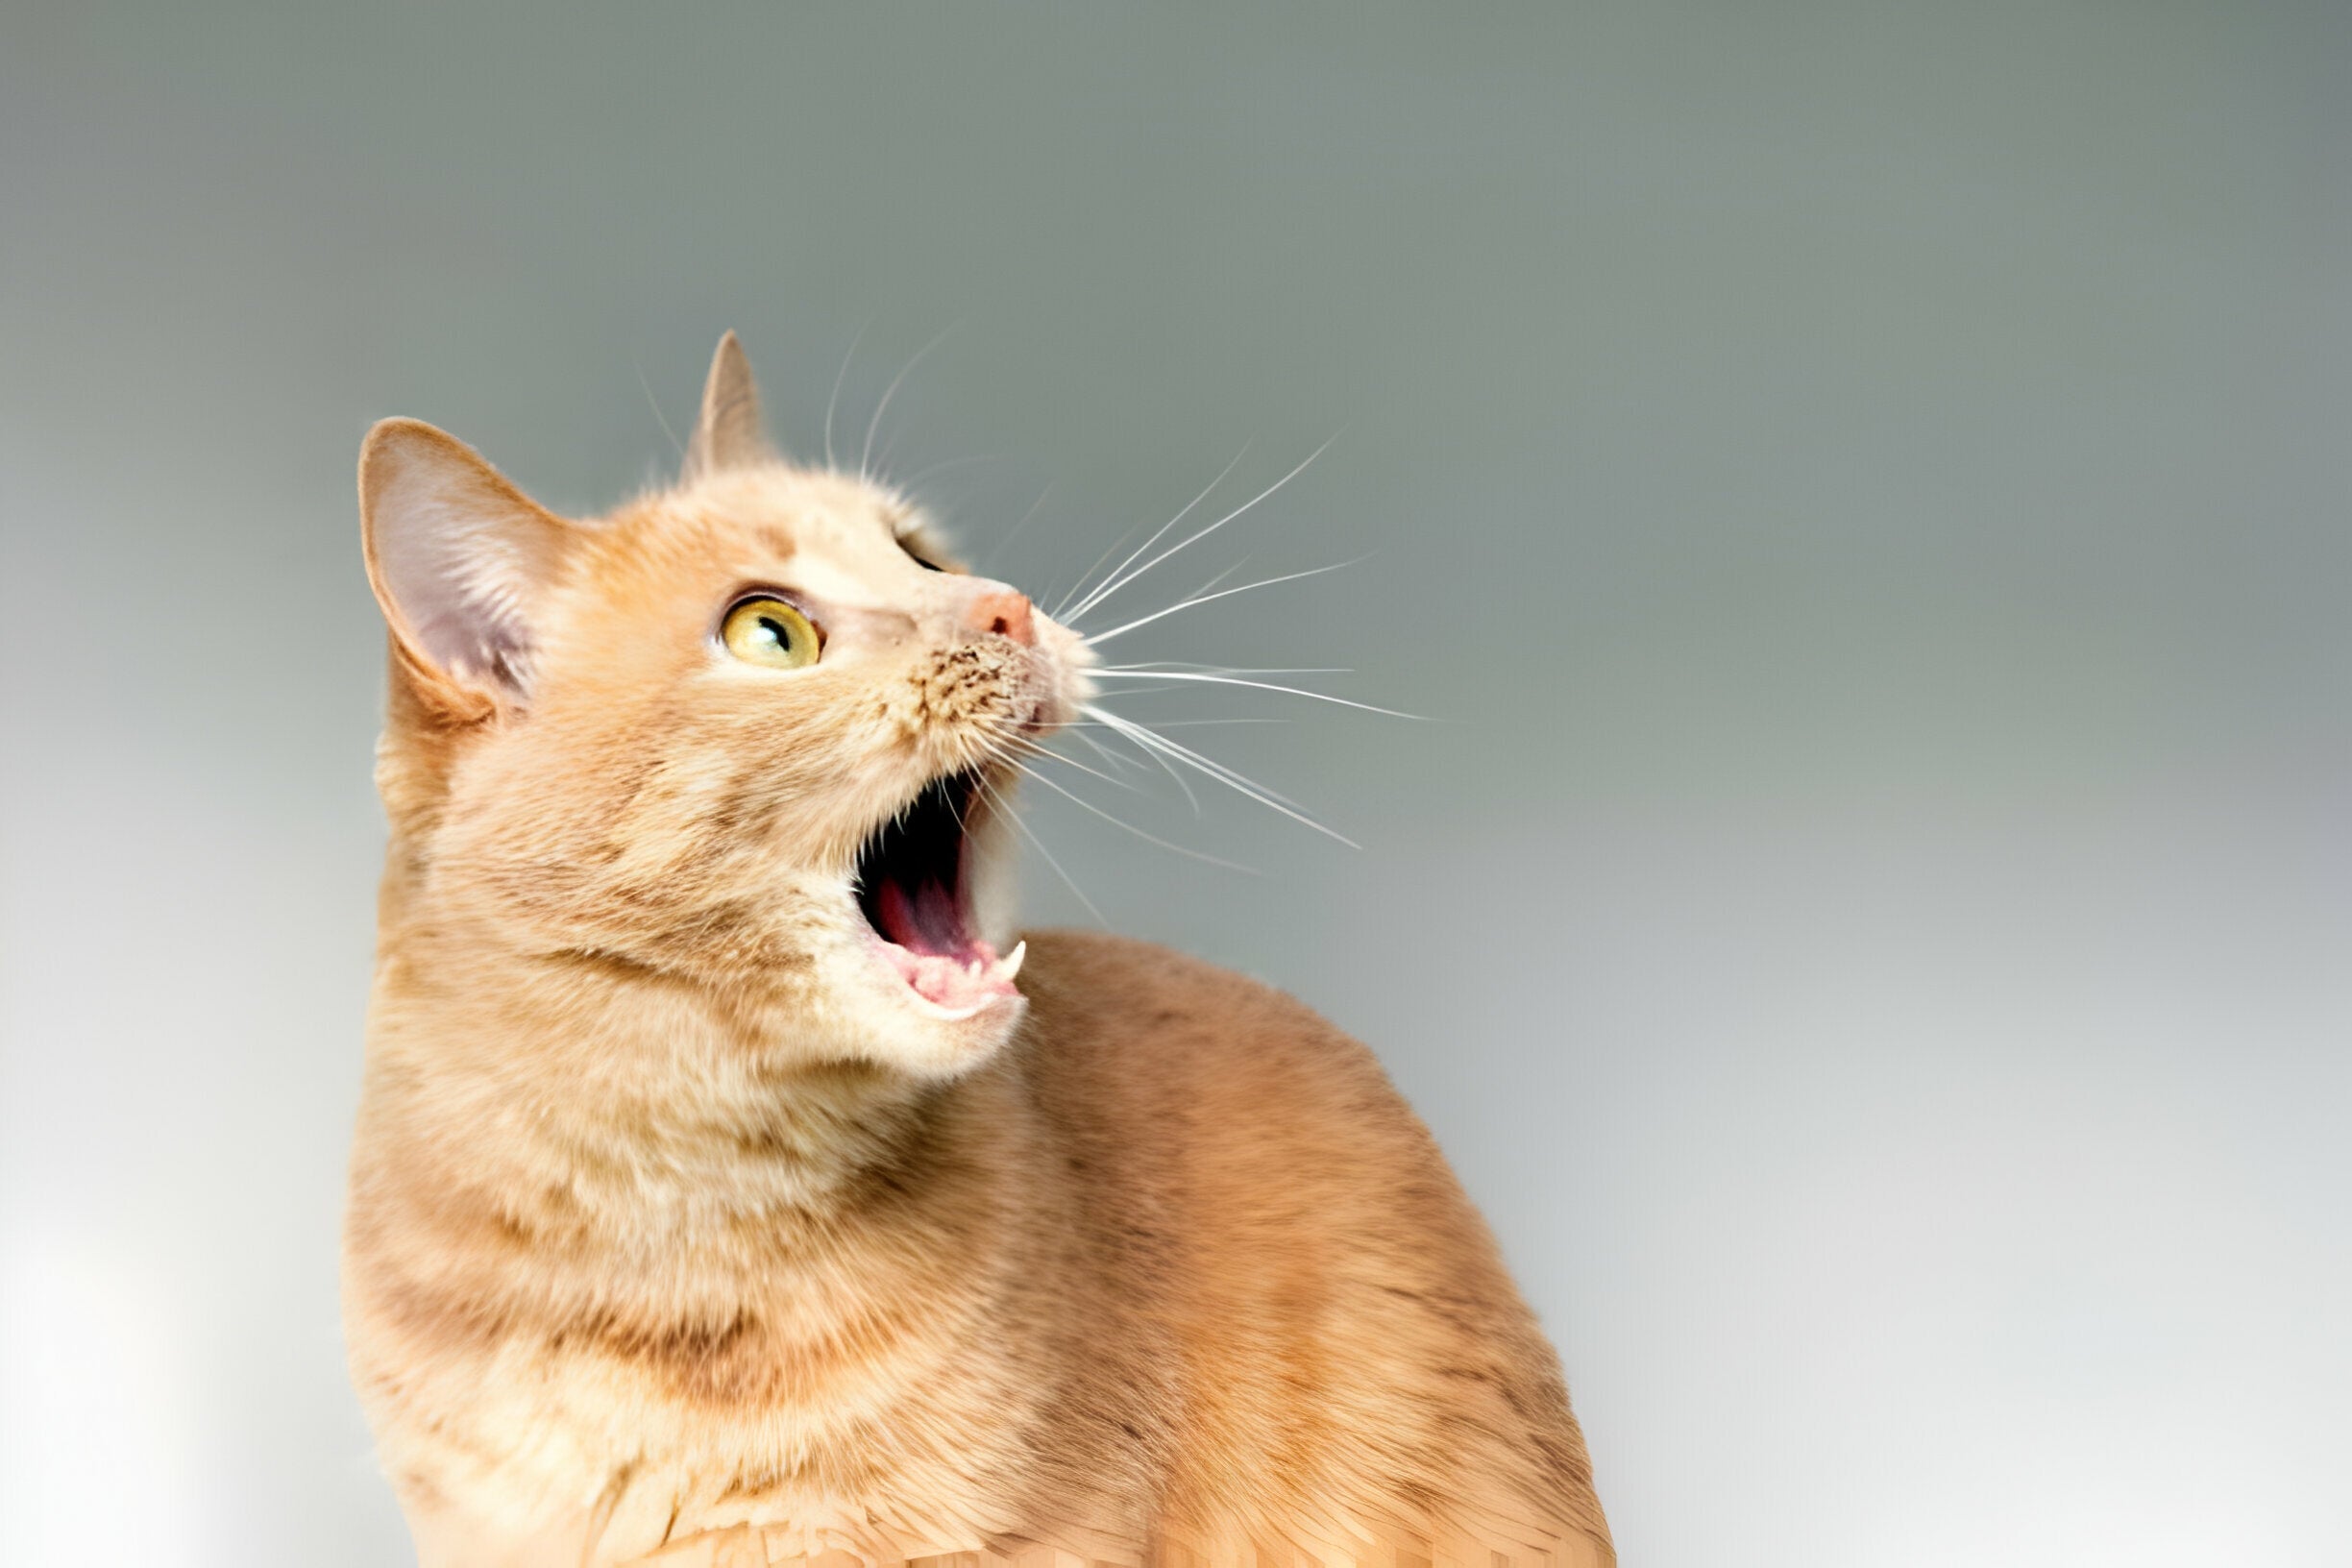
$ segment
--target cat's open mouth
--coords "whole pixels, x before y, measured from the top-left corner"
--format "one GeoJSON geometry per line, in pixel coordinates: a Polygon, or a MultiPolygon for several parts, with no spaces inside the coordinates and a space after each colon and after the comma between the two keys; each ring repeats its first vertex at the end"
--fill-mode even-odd
{"type": "Polygon", "coordinates": [[[999,997],[1018,995],[1014,981],[1025,953],[1025,943],[1004,957],[974,931],[970,881],[976,814],[984,810],[980,772],[968,772],[945,775],[925,788],[904,810],[870,836],[859,855],[855,875],[857,904],[877,939],[880,955],[919,997],[956,1017],[969,1017],[999,997]]]}

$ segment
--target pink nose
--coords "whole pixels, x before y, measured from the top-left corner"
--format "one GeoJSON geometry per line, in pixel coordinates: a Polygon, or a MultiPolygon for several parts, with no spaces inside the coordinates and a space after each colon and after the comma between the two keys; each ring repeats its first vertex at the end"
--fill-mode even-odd
{"type": "Polygon", "coordinates": [[[1024,646],[1035,646],[1036,638],[1031,602],[1017,591],[1000,590],[981,594],[968,602],[964,615],[964,624],[969,630],[1005,636],[1024,646]]]}

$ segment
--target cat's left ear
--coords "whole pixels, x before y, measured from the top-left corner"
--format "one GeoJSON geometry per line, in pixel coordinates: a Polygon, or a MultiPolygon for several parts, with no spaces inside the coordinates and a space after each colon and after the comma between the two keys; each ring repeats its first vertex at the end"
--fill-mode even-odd
{"type": "Polygon", "coordinates": [[[528,696],[536,624],[573,541],[574,527],[536,504],[466,444],[421,421],[389,418],[374,427],[363,445],[358,472],[364,551],[367,571],[406,672],[435,707],[469,719],[519,704],[528,696]]]}
{"type": "Polygon", "coordinates": [[[726,331],[718,345],[706,380],[698,421],[688,446],[681,481],[690,483],[712,473],[774,461],[777,455],[765,435],[759,393],[747,358],[734,331],[726,331]]]}

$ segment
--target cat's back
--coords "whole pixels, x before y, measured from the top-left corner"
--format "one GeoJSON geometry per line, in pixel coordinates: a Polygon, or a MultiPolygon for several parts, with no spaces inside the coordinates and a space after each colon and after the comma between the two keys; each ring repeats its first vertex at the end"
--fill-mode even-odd
{"type": "Polygon", "coordinates": [[[1021,983],[1032,1003],[1017,1060],[1110,1289],[1127,1293],[1175,1345],[1178,1409],[1163,1438],[1170,1447],[1173,1516],[1231,1515],[1246,1488],[1271,1516],[1342,1497],[1380,1507],[1449,1508],[1522,1533],[1559,1562],[1610,1561],[1583,1446],[1553,1355],[1505,1269],[1494,1240],[1430,1138],[1368,1049],[1292,998],[1245,977],[1146,943],[1081,932],[1034,934],[1021,983]]]}

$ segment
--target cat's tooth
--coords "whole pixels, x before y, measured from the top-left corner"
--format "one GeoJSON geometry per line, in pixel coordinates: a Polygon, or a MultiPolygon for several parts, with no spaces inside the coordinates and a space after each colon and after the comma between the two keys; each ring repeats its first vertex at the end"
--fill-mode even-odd
{"type": "Polygon", "coordinates": [[[996,971],[996,977],[1008,982],[1016,978],[1025,958],[1026,943],[1025,939],[1018,943],[1012,951],[999,961],[996,971]]]}

